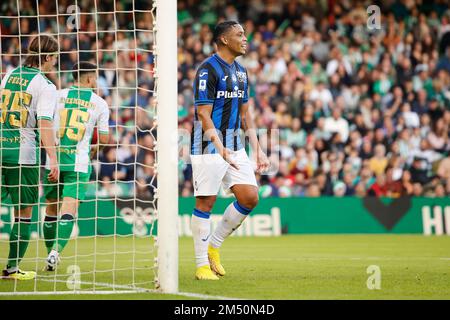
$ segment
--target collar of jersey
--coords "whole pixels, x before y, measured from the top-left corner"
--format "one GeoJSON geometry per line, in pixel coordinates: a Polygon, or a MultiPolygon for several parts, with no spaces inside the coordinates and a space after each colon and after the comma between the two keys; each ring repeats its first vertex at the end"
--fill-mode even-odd
{"type": "Polygon", "coordinates": [[[44,73],[38,68],[26,66],[21,66],[24,68],[34,70],[36,71],[48,81],[51,83],[52,83],[44,73]]]}
{"type": "Polygon", "coordinates": [[[89,91],[93,91],[93,89],[89,88],[84,88],[73,85],[74,86],[69,87],[72,89],[84,90],[89,91]]]}
{"type": "Polygon", "coordinates": [[[220,62],[231,68],[233,66],[234,62],[231,64],[229,64],[224,60],[216,53],[215,55],[214,53],[214,57],[220,62]]]}

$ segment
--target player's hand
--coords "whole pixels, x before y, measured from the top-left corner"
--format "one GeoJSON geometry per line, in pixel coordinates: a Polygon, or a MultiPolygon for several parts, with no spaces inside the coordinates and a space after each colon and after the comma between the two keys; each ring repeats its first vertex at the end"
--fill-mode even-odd
{"type": "Polygon", "coordinates": [[[96,157],[98,149],[98,146],[91,146],[90,155],[90,159],[93,160],[94,160],[95,156],[96,157]]]}
{"type": "Polygon", "coordinates": [[[50,172],[47,177],[50,182],[57,182],[59,178],[59,168],[58,163],[56,157],[54,158],[50,158],[50,165],[49,163],[50,168],[50,172]]]}
{"type": "Polygon", "coordinates": [[[262,173],[267,171],[268,170],[270,166],[270,162],[267,157],[265,153],[261,150],[258,150],[257,155],[257,166],[256,170],[258,173],[262,173]]]}
{"type": "Polygon", "coordinates": [[[226,148],[223,148],[222,155],[223,159],[227,162],[234,168],[237,170],[239,170],[239,167],[236,162],[232,159],[232,155],[233,155],[231,150],[226,148]]]}

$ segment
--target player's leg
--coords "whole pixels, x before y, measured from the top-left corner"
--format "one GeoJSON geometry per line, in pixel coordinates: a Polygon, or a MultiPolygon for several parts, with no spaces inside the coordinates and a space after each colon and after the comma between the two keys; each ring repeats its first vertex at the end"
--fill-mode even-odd
{"type": "Polygon", "coordinates": [[[48,179],[49,170],[46,170],[43,178],[44,188],[44,195],[46,199],[46,214],[44,219],[43,228],[43,234],[45,241],[45,245],[47,250],[47,254],[49,254],[51,250],[56,239],[57,233],[57,226],[58,204],[62,191],[62,184],[58,183],[62,182],[62,175],[59,182],[50,182],[48,179]]]}
{"type": "Polygon", "coordinates": [[[48,253],[50,252],[56,238],[57,228],[57,215],[58,209],[57,198],[46,198],[46,214],[44,218],[43,229],[43,234],[45,241],[45,245],[48,253]]]}
{"type": "Polygon", "coordinates": [[[19,269],[19,265],[26,252],[30,240],[32,211],[33,205],[37,204],[38,200],[38,167],[28,166],[23,165],[20,167],[2,167],[2,173],[4,176],[5,187],[10,195],[15,206],[14,212],[15,216],[15,222],[10,234],[9,245],[9,251],[8,260],[6,268],[3,272],[3,277],[13,278],[19,280],[25,280],[34,279],[37,274],[33,271],[23,271],[19,269]]]}
{"type": "Polygon", "coordinates": [[[58,227],[57,238],[53,245],[51,249],[60,252],[64,249],[69,239],[72,232],[75,218],[77,213],[78,203],[78,199],[71,197],[63,196],[61,208],[60,213],[60,218],[58,222],[58,227]]]}
{"type": "Polygon", "coordinates": [[[222,218],[219,222],[211,237],[208,249],[208,253],[211,269],[218,274],[222,276],[226,273],[224,268],[221,263],[220,258],[219,249],[226,238],[232,234],[243,222],[249,214],[258,203],[258,189],[255,176],[250,162],[243,149],[235,153],[235,159],[239,166],[239,170],[230,167],[224,178],[224,187],[231,190],[237,199],[227,207],[222,218]]]}
{"type": "Polygon", "coordinates": [[[66,246],[72,233],[78,211],[79,201],[84,200],[89,180],[89,174],[85,173],[71,172],[61,172],[61,175],[64,182],[62,193],[62,202],[60,210],[60,217],[57,223],[57,235],[47,259],[48,266],[55,268],[60,258],[59,256],[66,246]]]}
{"type": "Polygon", "coordinates": [[[225,239],[241,225],[248,215],[258,203],[258,190],[256,186],[252,185],[239,184],[231,187],[231,189],[237,199],[229,205],[226,209],[223,216],[211,238],[211,245],[216,248],[220,247],[225,239]]]}
{"type": "Polygon", "coordinates": [[[228,165],[218,154],[206,154],[204,155],[191,155],[191,159],[193,174],[194,194],[196,198],[196,203],[191,220],[191,226],[194,243],[194,248],[197,268],[196,273],[196,278],[202,280],[216,280],[219,278],[211,271],[208,258],[208,248],[209,238],[211,234],[211,223],[210,218],[211,210],[215,202],[217,193],[218,193],[222,179],[226,172],[228,165]]]}
{"type": "Polygon", "coordinates": [[[208,258],[208,248],[209,238],[211,234],[211,229],[210,212],[216,200],[216,195],[212,196],[197,196],[196,201],[191,220],[191,227],[193,236],[195,256],[197,269],[196,272],[196,278],[200,280],[218,280],[217,276],[211,271],[208,258]]]}

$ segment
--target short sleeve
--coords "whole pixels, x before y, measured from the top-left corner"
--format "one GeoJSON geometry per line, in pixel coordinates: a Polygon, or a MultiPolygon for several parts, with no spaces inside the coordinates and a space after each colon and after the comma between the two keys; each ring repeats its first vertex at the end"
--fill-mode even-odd
{"type": "Polygon", "coordinates": [[[209,64],[205,64],[200,67],[197,72],[194,83],[194,105],[198,106],[199,105],[213,104],[215,99],[216,94],[217,82],[217,75],[215,71],[209,64]]]}
{"type": "Polygon", "coordinates": [[[37,117],[38,120],[48,120],[53,121],[55,111],[57,102],[57,93],[56,88],[53,84],[49,84],[43,79],[40,81],[44,84],[44,80],[46,85],[42,85],[36,107],[37,117]]]}
{"type": "Polygon", "coordinates": [[[99,134],[103,134],[105,135],[109,134],[109,125],[108,127],[109,119],[109,110],[108,106],[105,101],[105,103],[99,116],[98,123],[98,130],[99,134]]]}

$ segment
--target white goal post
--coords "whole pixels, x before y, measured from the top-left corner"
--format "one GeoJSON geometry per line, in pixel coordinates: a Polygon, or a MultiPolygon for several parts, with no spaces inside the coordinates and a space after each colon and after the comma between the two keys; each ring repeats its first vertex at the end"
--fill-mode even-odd
{"type": "Polygon", "coordinates": [[[158,135],[157,154],[158,194],[157,202],[158,230],[157,242],[158,250],[158,259],[157,284],[164,293],[176,293],[178,289],[178,232],[177,228],[178,214],[178,172],[177,165],[178,161],[177,86],[177,4],[176,0],[156,0],[157,15],[156,24],[156,46],[155,50],[157,62],[156,76],[158,85],[156,89],[157,97],[157,131],[158,135]]]}

